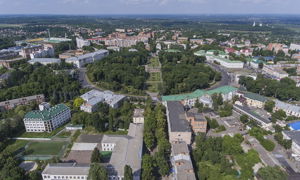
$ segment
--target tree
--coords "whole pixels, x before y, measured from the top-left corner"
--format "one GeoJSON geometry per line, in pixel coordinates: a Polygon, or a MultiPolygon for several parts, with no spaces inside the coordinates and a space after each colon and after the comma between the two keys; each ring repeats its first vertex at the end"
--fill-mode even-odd
{"type": "Polygon", "coordinates": [[[273,113],[272,114],[272,119],[273,121],[280,120],[284,120],[287,116],[285,112],[286,111],[284,111],[281,109],[273,113]]]}
{"type": "Polygon", "coordinates": [[[198,108],[198,113],[202,113],[204,109],[204,107],[203,103],[200,103],[198,99],[197,99],[195,103],[195,107],[198,108]]]}
{"type": "Polygon", "coordinates": [[[272,113],[275,106],[275,102],[270,100],[269,99],[266,103],[265,101],[264,109],[269,112],[271,113],[271,111],[272,113]]]}
{"type": "Polygon", "coordinates": [[[100,163],[101,161],[101,155],[97,147],[95,147],[92,153],[91,158],[91,163],[100,163]]]}
{"type": "Polygon", "coordinates": [[[287,174],[283,171],[278,166],[274,167],[266,166],[268,167],[260,168],[257,174],[257,177],[262,180],[287,180],[287,174]]]}
{"type": "Polygon", "coordinates": [[[154,169],[154,164],[155,166],[153,159],[149,154],[145,154],[143,157],[142,162],[142,179],[145,180],[154,180],[155,178],[153,173],[154,169]]]}
{"type": "Polygon", "coordinates": [[[211,97],[213,102],[213,107],[215,111],[218,110],[219,106],[223,104],[223,99],[221,94],[214,93],[214,95],[213,93],[211,97]]]}
{"type": "Polygon", "coordinates": [[[29,173],[29,180],[39,180],[43,179],[41,173],[40,173],[36,170],[32,171],[29,173]]]}
{"type": "Polygon", "coordinates": [[[84,100],[80,97],[79,97],[75,99],[73,105],[78,108],[79,107],[84,103],[84,100]]]}
{"type": "Polygon", "coordinates": [[[133,180],[133,174],[132,169],[129,165],[125,165],[124,170],[124,180],[133,180]]]}
{"type": "Polygon", "coordinates": [[[244,115],[240,116],[240,121],[244,124],[246,124],[249,120],[247,115],[243,114],[244,115]]]}
{"type": "Polygon", "coordinates": [[[89,171],[89,179],[94,180],[104,180],[108,179],[108,174],[106,169],[104,169],[106,168],[97,163],[94,163],[93,165],[92,163],[89,171]]]}

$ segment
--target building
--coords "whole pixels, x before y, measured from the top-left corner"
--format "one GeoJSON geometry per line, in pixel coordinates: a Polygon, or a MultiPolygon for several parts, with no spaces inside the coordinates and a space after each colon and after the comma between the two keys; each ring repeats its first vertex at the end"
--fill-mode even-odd
{"type": "Polygon", "coordinates": [[[198,113],[198,109],[196,108],[195,108],[188,110],[186,113],[186,118],[187,120],[190,124],[194,133],[196,134],[199,133],[206,133],[207,129],[207,121],[205,117],[202,114],[198,113]]]}
{"type": "Polygon", "coordinates": [[[274,111],[277,111],[281,109],[282,110],[286,113],[287,116],[291,116],[300,117],[300,106],[295,105],[287,103],[277,100],[275,100],[275,104],[274,111]]]}
{"type": "Polygon", "coordinates": [[[196,101],[199,100],[199,102],[200,102],[209,107],[212,107],[212,104],[211,95],[216,93],[222,95],[224,101],[228,101],[232,100],[232,99],[237,92],[237,88],[230,86],[223,86],[218,88],[210,90],[197,90],[191,93],[176,95],[163,96],[162,99],[162,101],[166,102],[167,101],[180,101],[185,105],[187,105],[191,107],[194,106],[196,101]]]}
{"type": "Polygon", "coordinates": [[[270,120],[268,119],[266,119],[260,116],[251,110],[248,106],[244,106],[240,104],[237,103],[233,105],[233,107],[234,111],[240,114],[244,114],[248,116],[251,120],[253,120],[258,124],[264,129],[267,130],[271,130],[272,128],[272,124],[270,120]]]}
{"type": "Polygon", "coordinates": [[[133,115],[133,123],[144,123],[144,109],[135,109],[133,115]]]}
{"type": "Polygon", "coordinates": [[[54,164],[48,164],[42,173],[43,180],[87,180],[88,178],[90,166],[88,165],[79,164],[73,163],[58,163],[54,164]]]}
{"type": "Polygon", "coordinates": [[[55,55],[53,46],[49,44],[44,44],[43,47],[43,49],[40,49],[31,53],[30,56],[31,59],[38,58],[45,58],[54,57],[54,55],[55,55]]]}
{"type": "Polygon", "coordinates": [[[190,156],[188,146],[185,142],[180,142],[176,143],[172,143],[171,146],[172,151],[171,156],[171,161],[173,168],[173,172],[171,178],[173,180],[196,180],[196,179],[192,162],[190,156]]]}
{"type": "Polygon", "coordinates": [[[6,60],[15,58],[19,56],[19,52],[17,51],[7,49],[4,49],[0,50],[0,59],[2,60],[6,60]]]}
{"type": "Polygon", "coordinates": [[[19,54],[24,58],[27,58],[28,59],[32,57],[30,55],[35,52],[41,51],[43,50],[43,46],[41,45],[29,45],[31,46],[24,47],[19,54]]]}
{"type": "Polygon", "coordinates": [[[170,143],[183,142],[187,143],[185,144],[190,144],[191,142],[192,135],[192,131],[189,123],[186,118],[184,106],[179,102],[177,101],[168,101],[167,104],[167,115],[168,125],[169,139],[170,143]]]}
{"type": "Polygon", "coordinates": [[[291,50],[300,51],[300,44],[296,44],[292,43],[291,42],[289,50],[290,49],[291,50]]]}
{"type": "Polygon", "coordinates": [[[258,94],[253,93],[249,92],[246,92],[242,94],[245,96],[243,96],[246,100],[247,105],[253,107],[263,109],[265,104],[268,100],[269,99],[265,97],[258,94]]]}
{"type": "Polygon", "coordinates": [[[107,103],[110,107],[114,108],[118,108],[122,102],[125,98],[125,96],[123,95],[117,95],[110,91],[104,91],[92,90],[82,95],[81,97],[85,102],[81,105],[80,109],[83,111],[88,112],[93,112],[98,108],[98,104],[102,102],[103,102],[107,103]]]}
{"type": "Polygon", "coordinates": [[[270,65],[264,65],[262,70],[263,74],[264,74],[268,76],[273,79],[280,80],[280,79],[285,78],[289,76],[289,74],[283,70],[282,69],[281,67],[277,67],[270,65]]]}
{"type": "Polygon", "coordinates": [[[283,131],[282,134],[283,134],[283,138],[285,139],[292,140],[292,144],[291,148],[292,152],[292,157],[293,157],[298,161],[300,161],[300,132],[298,131],[283,131]]]}
{"type": "Polygon", "coordinates": [[[71,113],[70,108],[63,104],[58,104],[57,106],[51,107],[43,105],[41,106],[40,110],[33,111],[29,112],[25,115],[23,119],[25,126],[26,132],[51,132],[55,129],[64,124],[71,118],[71,113]]]}
{"type": "Polygon", "coordinates": [[[133,180],[139,180],[141,176],[141,166],[143,146],[143,134],[144,124],[135,124],[131,123],[128,131],[128,135],[104,135],[102,141],[102,151],[113,151],[109,162],[106,167],[107,168],[110,179],[124,179],[124,169],[125,165],[129,165],[132,169],[133,175],[133,180]]]}
{"type": "Polygon", "coordinates": [[[91,44],[89,40],[85,40],[81,38],[76,37],[76,40],[77,48],[81,49],[82,48],[85,46],[90,46],[91,44]]]}
{"type": "Polygon", "coordinates": [[[105,57],[109,55],[109,51],[107,50],[97,50],[99,51],[95,51],[95,52],[82,55],[75,57],[71,57],[66,59],[66,62],[74,64],[77,68],[80,68],[87,64],[92,63],[96,61],[98,61],[105,57]]]}
{"type": "Polygon", "coordinates": [[[277,51],[283,50],[284,46],[284,44],[276,43],[271,43],[267,46],[267,50],[276,52],[277,53],[279,52],[277,51]]]}
{"type": "Polygon", "coordinates": [[[83,125],[76,125],[70,124],[68,125],[64,128],[68,131],[73,131],[82,130],[83,129],[83,125]]]}
{"type": "Polygon", "coordinates": [[[208,62],[209,61],[215,63],[217,63],[226,68],[233,69],[242,69],[244,67],[244,63],[241,61],[230,60],[228,55],[225,53],[221,51],[210,50],[206,52],[202,50],[195,52],[194,55],[199,56],[205,56],[208,62]],[[216,51],[218,55],[214,55],[216,54],[216,51]]]}
{"type": "Polygon", "coordinates": [[[45,99],[43,94],[38,94],[40,95],[35,95],[26,97],[18,98],[19,99],[14,99],[6,101],[4,101],[0,102],[0,107],[5,110],[9,110],[15,108],[17,106],[22,105],[26,105],[32,103],[42,103],[45,99]]]}
{"type": "Polygon", "coordinates": [[[28,63],[32,64],[39,63],[43,65],[54,64],[60,64],[61,62],[61,60],[60,59],[52,58],[35,58],[28,61],[28,63]]]}

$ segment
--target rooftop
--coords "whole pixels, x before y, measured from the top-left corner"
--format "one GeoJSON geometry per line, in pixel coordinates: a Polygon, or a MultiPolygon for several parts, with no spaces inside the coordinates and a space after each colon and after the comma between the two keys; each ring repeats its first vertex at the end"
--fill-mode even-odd
{"type": "Polygon", "coordinates": [[[58,114],[64,111],[69,110],[69,109],[70,108],[63,104],[59,104],[55,106],[48,109],[46,109],[42,111],[34,110],[36,111],[31,111],[26,114],[24,118],[24,120],[30,119],[34,119],[44,121],[50,120],[51,119],[58,114]]]}
{"type": "Polygon", "coordinates": [[[227,94],[231,92],[233,92],[237,90],[237,88],[230,86],[224,86],[211,90],[201,90],[199,89],[191,93],[183,94],[176,95],[162,96],[162,100],[165,101],[179,101],[187,99],[193,99],[201,97],[204,95],[211,95],[215,93],[227,94]]]}
{"type": "Polygon", "coordinates": [[[44,174],[55,175],[86,175],[86,177],[89,173],[90,166],[88,165],[79,164],[71,163],[57,163],[55,164],[48,164],[42,173],[44,176],[44,174]]]}
{"type": "Polygon", "coordinates": [[[144,109],[134,109],[133,117],[144,117],[144,109]]]}
{"type": "Polygon", "coordinates": [[[168,117],[168,121],[170,124],[170,128],[172,132],[191,132],[191,130],[190,125],[186,119],[185,110],[184,112],[184,107],[180,102],[176,101],[169,101],[168,103],[167,101],[168,117]]]}
{"type": "Polygon", "coordinates": [[[108,53],[108,50],[101,49],[101,50],[96,51],[91,53],[89,53],[82,55],[74,57],[71,57],[66,60],[70,61],[74,61],[81,60],[92,57],[99,55],[108,53]]]}
{"type": "Polygon", "coordinates": [[[249,92],[245,92],[244,94],[246,98],[252,99],[255,100],[262,102],[265,102],[269,99],[265,97],[258,94],[249,92]]]}
{"type": "Polygon", "coordinates": [[[247,113],[247,115],[251,116],[261,122],[268,124],[271,122],[269,119],[266,119],[260,116],[251,110],[250,108],[246,106],[242,106],[235,104],[234,103],[233,107],[240,109],[245,112],[247,113]]]}
{"type": "Polygon", "coordinates": [[[28,62],[33,64],[34,63],[38,63],[36,62],[43,63],[59,63],[62,61],[60,59],[52,58],[35,58],[33,59],[28,61],[28,62]]]}
{"type": "Polygon", "coordinates": [[[291,140],[292,138],[292,142],[293,140],[296,144],[300,145],[300,131],[283,131],[291,140]]]}
{"type": "Polygon", "coordinates": [[[300,113],[300,106],[295,105],[287,103],[277,100],[275,100],[275,107],[277,107],[277,108],[290,111],[300,113]]]}
{"type": "Polygon", "coordinates": [[[92,90],[82,95],[81,98],[85,100],[86,102],[86,104],[93,105],[98,104],[100,102],[105,101],[107,104],[112,105],[116,104],[118,102],[124,98],[126,97],[123,95],[119,95],[112,93],[114,92],[108,91],[104,91],[92,90]]]}

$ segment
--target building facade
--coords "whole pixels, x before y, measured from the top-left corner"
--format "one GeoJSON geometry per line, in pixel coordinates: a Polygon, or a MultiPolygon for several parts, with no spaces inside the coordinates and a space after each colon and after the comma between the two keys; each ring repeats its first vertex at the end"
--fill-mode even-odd
{"type": "Polygon", "coordinates": [[[23,119],[26,131],[27,132],[51,132],[55,129],[66,123],[71,117],[71,113],[70,108],[63,104],[59,104],[53,107],[47,108],[29,112],[25,115],[23,119]]]}
{"type": "Polygon", "coordinates": [[[98,61],[105,57],[109,55],[109,51],[107,50],[98,50],[98,51],[91,53],[86,54],[75,57],[71,57],[66,59],[65,62],[73,64],[78,68],[84,67],[84,65],[92,63],[96,61],[98,61]]]}
{"type": "Polygon", "coordinates": [[[6,101],[4,101],[0,102],[0,107],[5,110],[9,110],[15,108],[17,106],[22,105],[26,105],[32,103],[40,103],[44,102],[45,99],[43,94],[41,94],[37,95],[31,96],[19,98],[18,99],[14,99],[6,101]]]}
{"type": "Polygon", "coordinates": [[[89,165],[82,165],[74,163],[58,163],[54,164],[48,164],[44,170],[43,169],[42,176],[43,180],[88,180],[89,171],[90,167],[89,165]]]}

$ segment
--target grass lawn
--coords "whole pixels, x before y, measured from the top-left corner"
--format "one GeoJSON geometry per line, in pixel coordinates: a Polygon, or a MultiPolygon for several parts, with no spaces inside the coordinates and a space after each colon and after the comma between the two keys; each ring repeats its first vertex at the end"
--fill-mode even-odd
{"type": "Polygon", "coordinates": [[[5,150],[3,151],[10,152],[14,153],[22,148],[24,148],[29,141],[23,140],[11,140],[8,142],[8,146],[4,149],[5,150]]]}
{"type": "Polygon", "coordinates": [[[26,150],[26,155],[58,155],[62,149],[65,144],[66,146],[66,142],[62,142],[48,141],[50,142],[46,141],[48,142],[31,142],[26,150]]]}
{"type": "Polygon", "coordinates": [[[155,73],[150,73],[150,77],[149,77],[148,81],[161,81],[161,77],[159,72],[155,73]]]}
{"type": "Polygon", "coordinates": [[[151,57],[149,66],[154,67],[158,67],[159,65],[158,58],[152,58],[151,57]]]}
{"type": "Polygon", "coordinates": [[[63,138],[67,138],[71,136],[71,132],[69,131],[64,131],[62,132],[55,137],[63,138]]]}

